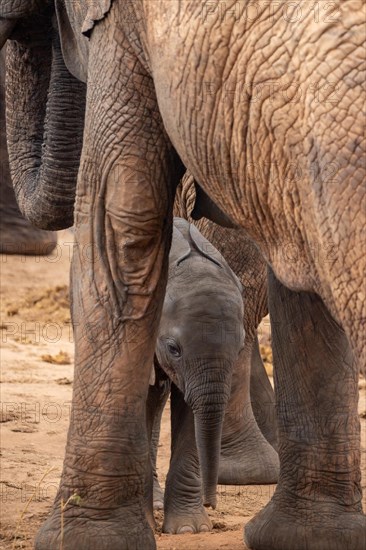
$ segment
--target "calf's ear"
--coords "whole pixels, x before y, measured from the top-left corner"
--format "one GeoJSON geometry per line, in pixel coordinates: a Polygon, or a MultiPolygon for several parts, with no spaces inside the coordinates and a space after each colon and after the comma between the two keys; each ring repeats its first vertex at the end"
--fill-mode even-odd
{"type": "Polygon", "coordinates": [[[178,266],[180,262],[190,255],[191,251],[191,247],[187,238],[189,234],[189,223],[181,218],[174,218],[173,230],[172,243],[169,258],[169,263],[170,267],[178,266]]]}

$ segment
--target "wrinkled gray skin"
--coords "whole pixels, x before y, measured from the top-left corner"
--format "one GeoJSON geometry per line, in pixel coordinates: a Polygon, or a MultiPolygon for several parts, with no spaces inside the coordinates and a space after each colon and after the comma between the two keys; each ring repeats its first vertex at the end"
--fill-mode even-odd
{"type": "Polygon", "coordinates": [[[51,13],[31,15],[44,1],[6,0],[0,4],[0,47],[10,35],[18,41],[11,43],[8,59],[7,130],[12,177],[21,210],[31,221],[49,230],[75,224],[77,247],[72,266],[76,355],[73,409],[60,488],[51,514],[37,536],[36,548],[52,550],[60,547],[60,501],[78,492],[82,506],[70,505],[64,512],[63,544],[65,548],[154,549],[156,541],[144,515],[144,492],[148,447],[145,404],[167,277],[174,193],[185,165],[216,207],[202,197],[197,212],[242,228],[257,245],[273,271],[269,294],[275,364],[276,405],[279,428],[280,479],[270,504],[245,526],[247,546],[259,550],[322,550],[365,549],[366,520],[361,505],[359,420],[357,413],[357,376],[365,360],[366,338],[364,328],[365,293],[363,287],[366,257],[360,250],[365,228],[365,176],[362,109],[365,102],[363,64],[365,41],[362,0],[345,0],[334,14],[320,2],[301,3],[301,22],[288,16],[285,0],[261,4],[246,17],[249,0],[241,2],[244,14],[235,17],[235,0],[203,13],[201,0],[73,0],[57,1],[59,26],[66,63],[75,78],[67,71],[52,31],[51,13]],[[77,80],[88,81],[84,126],[83,86],[77,80]],[[92,268],[85,247],[95,251],[92,268]],[[51,72],[51,44],[55,47],[51,72]]]}
{"type": "Polygon", "coordinates": [[[31,225],[22,215],[19,210],[11,181],[6,142],[5,119],[5,99],[4,95],[5,89],[5,47],[0,53],[0,253],[10,254],[43,255],[51,253],[55,247],[57,242],[57,237],[54,233],[37,228],[31,225]]]}
{"type": "MultiPolygon", "coordinates": [[[[237,418],[225,420],[223,428],[224,454],[220,460],[220,472],[214,470],[219,467],[216,453],[220,453],[220,445],[215,438],[222,439],[216,428],[219,417],[223,419],[228,402],[237,396],[237,387],[231,389],[232,375],[238,379],[245,345],[244,341],[242,287],[239,281],[223,257],[199,232],[194,226],[180,218],[174,218],[173,240],[169,258],[169,275],[156,348],[156,365],[163,369],[173,384],[171,399],[172,429],[172,458],[166,484],[163,531],[173,533],[205,531],[213,527],[203,505],[196,442],[200,461],[203,479],[218,478],[220,483],[231,483],[225,479],[230,473],[236,483],[275,483],[278,477],[278,459],[277,454],[261,433],[255,421],[251,407],[249,394],[250,378],[250,364],[245,376],[240,376],[243,392],[237,406],[242,406],[242,411],[236,410],[237,418]],[[245,414],[245,430],[240,420],[240,412],[245,414]],[[231,429],[233,420],[237,431],[235,435],[231,429]],[[242,445],[240,456],[237,448],[239,441],[242,445]],[[241,459],[240,470],[234,459],[241,459]],[[230,455],[230,442],[233,453],[237,451],[237,456],[230,455]],[[230,459],[233,463],[230,469],[230,459]]],[[[157,374],[158,379],[148,396],[156,403],[164,401],[155,399],[160,386],[163,393],[166,385],[161,385],[161,375],[157,374]]],[[[148,410],[153,413],[152,407],[148,405],[148,410]]]]}
{"type": "MultiPolygon", "coordinates": [[[[274,394],[265,371],[259,352],[257,330],[260,323],[268,313],[267,272],[267,266],[258,249],[243,231],[222,227],[204,217],[197,221],[192,218],[192,212],[197,202],[197,196],[193,178],[187,173],[178,186],[174,206],[174,215],[182,217],[195,225],[206,239],[223,255],[231,268],[238,277],[243,287],[243,299],[245,304],[243,322],[246,337],[241,359],[234,373],[233,390],[226,413],[223,445],[224,449],[220,468],[222,475],[221,483],[236,484],[246,484],[248,480],[248,471],[240,475],[241,460],[248,452],[248,437],[242,435],[251,430],[251,424],[246,414],[246,400],[244,396],[248,394],[247,373],[251,372],[250,387],[250,396],[255,418],[262,432],[273,447],[277,448],[277,432],[274,414],[274,394]],[[227,468],[222,468],[226,456],[228,459],[227,468]]],[[[257,459],[257,454],[253,448],[253,453],[257,459]]]]}

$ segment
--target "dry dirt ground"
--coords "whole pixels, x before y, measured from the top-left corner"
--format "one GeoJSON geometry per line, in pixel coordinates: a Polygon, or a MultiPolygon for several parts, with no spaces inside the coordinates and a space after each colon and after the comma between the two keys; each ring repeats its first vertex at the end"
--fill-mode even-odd
{"type": "MultiPolygon", "coordinates": [[[[29,549],[33,547],[34,536],[50,507],[57,489],[62,463],[70,412],[73,372],[73,344],[68,307],[67,285],[73,235],[67,231],[59,233],[59,247],[49,258],[0,256],[1,282],[1,425],[1,516],[0,549],[29,549]]],[[[210,513],[214,526],[213,533],[194,535],[161,535],[162,513],[156,513],[157,525],[156,536],[159,550],[220,550],[243,550],[242,527],[269,499],[273,493],[275,486],[220,487],[218,489],[218,508],[210,513]]],[[[164,415],[158,461],[159,475],[164,483],[169,462],[170,442],[169,411],[167,407],[164,415]]],[[[365,475],[366,457],[365,380],[360,380],[360,404],[363,450],[363,470],[365,475]]],[[[262,327],[262,352],[270,364],[271,358],[268,346],[268,320],[262,327]]],[[[366,478],[364,474],[363,485],[365,492],[366,478]]]]}

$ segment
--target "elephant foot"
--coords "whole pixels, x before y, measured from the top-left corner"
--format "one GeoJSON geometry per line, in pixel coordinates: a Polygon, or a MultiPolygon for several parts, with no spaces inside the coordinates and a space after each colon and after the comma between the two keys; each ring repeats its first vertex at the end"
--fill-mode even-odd
{"type": "Polygon", "coordinates": [[[309,500],[299,499],[286,507],[278,500],[274,499],[267,504],[265,508],[250,521],[244,528],[244,543],[252,550],[364,550],[366,546],[366,516],[359,512],[345,510],[344,506],[328,502],[318,503],[309,500]]]}
{"type": "Polygon", "coordinates": [[[212,530],[212,524],[206,510],[203,505],[201,507],[190,510],[187,506],[182,513],[176,510],[166,510],[165,512],[163,528],[163,533],[176,534],[193,533],[208,532],[212,530]]]}
{"type": "Polygon", "coordinates": [[[156,550],[155,538],[152,531],[147,522],[143,511],[139,506],[125,507],[120,507],[114,510],[94,510],[72,505],[68,505],[61,519],[61,507],[54,507],[50,515],[37,533],[35,544],[35,550],[78,550],[82,549],[95,550],[151,550],[156,550]]]}
{"type": "MultiPolygon", "coordinates": [[[[57,244],[57,233],[43,230],[34,227],[18,213],[12,211],[5,213],[0,222],[0,232],[1,236],[0,243],[0,253],[6,254],[35,255],[39,256],[48,255],[54,250],[57,244]]],[[[0,212],[2,212],[3,208],[0,208],[0,212]]]]}
{"type": "Polygon", "coordinates": [[[242,432],[243,434],[238,441],[229,437],[227,443],[223,440],[220,459],[219,475],[218,482],[225,485],[271,484],[272,483],[277,483],[279,472],[279,459],[277,453],[255,426],[252,433],[246,436],[247,430],[242,432]]]}
{"type": "Polygon", "coordinates": [[[158,481],[157,477],[154,476],[153,485],[153,509],[156,510],[162,510],[164,507],[164,492],[160,485],[159,481],[158,481]]]}

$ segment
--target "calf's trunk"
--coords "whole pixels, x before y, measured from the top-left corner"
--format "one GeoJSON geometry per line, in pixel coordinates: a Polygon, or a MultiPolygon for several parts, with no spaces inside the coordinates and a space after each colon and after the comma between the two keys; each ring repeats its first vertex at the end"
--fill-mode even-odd
{"type": "Polygon", "coordinates": [[[230,362],[220,360],[210,361],[203,360],[196,364],[194,368],[190,369],[192,376],[188,376],[185,391],[185,401],[191,406],[194,415],[195,435],[201,471],[203,490],[203,502],[206,507],[216,508],[216,491],[218,479],[222,429],[226,407],[230,396],[232,369],[230,362]]]}

